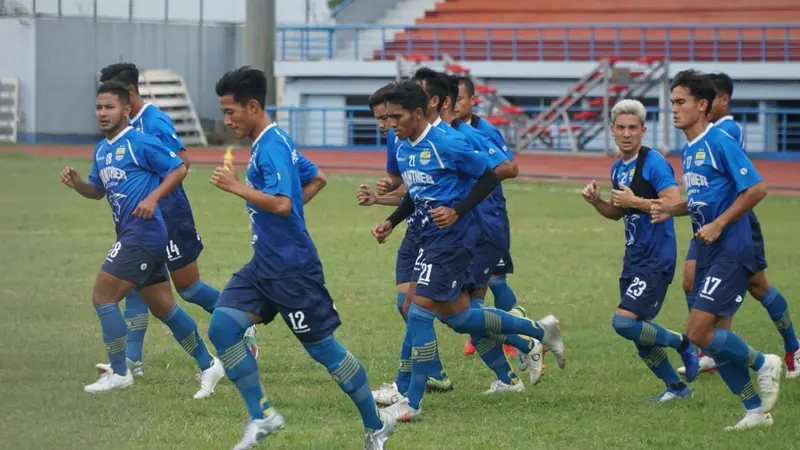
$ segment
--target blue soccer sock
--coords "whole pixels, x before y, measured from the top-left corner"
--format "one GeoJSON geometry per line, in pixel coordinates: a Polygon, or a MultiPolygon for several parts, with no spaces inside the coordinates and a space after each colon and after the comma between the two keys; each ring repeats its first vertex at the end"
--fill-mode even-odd
{"type": "Polygon", "coordinates": [[[471,295],[470,300],[470,306],[478,308],[483,307],[485,301],[485,297],[481,296],[471,295]]]}
{"type": "Polygon", "coordinates": [[[714,358],[718,372],[732,392],[739,396],[746,409],[752,410],[761,406],[761,401],[752,382],[748,368],[751,359],[760,361],[763,366],[763,355],[759,359],[757,354],[740,338],[732,332],[721,329],[715,329],[713,338],[706,351],[714,358]]]}
{"type": "Polygon", "coordinates": [[[215,347],[228,377],[235,385],[245,402],[252,419],[263,419],[267,410],[271,407],[265,396],[260,381],[256,359],[248,350],[243,340],[244,331],[252,325],[252,321],[246,312],[230,308],[216,308],[212,315],[208,330],[209,339],[215,347]]]}
{"type": "Polygon", "coordinates": [[[212,365],[213,359],[201,337],[199,336],[196,322],[176,303],[173,308],[167,315],[160,319],[163,323],[169,327],[172,332],[174,337],[184,349],[188,353],[196,360],[201,370],[204,371],[212,365]]]}
{"type": "MultiPolygon", "coordinates": [[[[534,344],[532,338],[522,335],[508,334],[502,336],[504,342],[502,343],[512,346],[518,350],[526,354],[533,350],[534,344]]],[[[494,337],[498,335],[490,335],[494,337]]]]}
{"type": "Polygon", "coordinates": [[[520,334],[537,339],[541,341],[545,333],[538,323],[526,318],[521,318],[495,308],[478,308],[470,307],[459,313],[446,317],[444,322],[458,333],[479,335],[502,334],[520,334]]]}
{"type": "Polygon", "coordinates": [[[208,312],[212,313],[217,303],[220,293],[218,290],[206,284],[201,280],[198,279],[194,284],[182,290],[178,291],[179,295],[186,301],[200,306],[208,312]]]}
{"type": "Polygon", "coordinates": [[[669,360],[666,348],[658,346],[653,346],[647,347],[636,344],[639,356],[648,367],[657,377],[663,381],[668,388],[679,389],[683,387],[681,379],[673,368],[669,360]]]}
{"type": "Polygon", "coordinates": [[[396,379],[397,389],[401,394],[406,395],[410,385],[411,379],[412,364],[411,360],[412,354],[412,340],[411,329],[407,326],[401,349],[400,358],[400,365],[396,379]]]}
{"type": "Polygon", "coordinates": [[[763,299],[759,299],[771,318],[784,341],[785,351],[793,353],[797,351],[800,345],[796,336],[786,300],[776,288],[772,287],[763,299]]]}
{"type": "Polygon", "coordinates": [[[507,276],[491,277],[489,283],[489,287],[494,297],[494,304],[496,308],[505,311],[510,311],[517,303],[517,298],[512,288],[508,285],[506,277],[507,276]]]}
{"type": "Polygon", "coordinates": [[[116,303],[94,305],[99,318],[102,330],[102,336],[108,355],[111,366],[115,374],[124,376],[127,372],[126,355],[127,326],[123,315],[116,303]]]}
{"type": "Polygon", "coordinates": [[[402,319],[406,322],[407,320],[403,312],[403,308],[407,295],[406,293],[402,293],[398,292],[396,300],[397,304],[397,309],[400,314],[402,319]]]}
{"type": "Polygon", "coordinates": [[[447,379],[447,374],[445,370],[441,361],[438,346],[438,340],[436,336],[435,327],[434,329],[434,338],[436,341],[435,345],[434,354],[433,364],[431,372],[429,376],[434,379],[441,381],[447,379]]]}
{"type": "Polygon", "coordinates": [[[409,400],[409,406],[415,409],[419,409],[426,387],[428,378],[435,368],[434,359],[436,351],[436,341],[434,329],[434,321],[437,316],[433,313],[412,303],[409,310],[408,325],[411,331],[412,341],[412,368],[411,381],[407,396],[409,400]]]}
{"type": "Polygon", "coordinates": [[[127,358],[135,362],[139,362],[143,361],[143,344],[148,325],[149,317],[149,310],[147,305],[136,290],[132,290],[126,297],[125,302],[124,318],[128,324],[126,352],[127,358]]]}
{"type": "Polygon", "coordinates": [[[471,340],[473,345],[483,361],[490,369],[494,371],[498,379],[504,383],[509,384],[517,384],[519,379],[516,373],[511,367],[503,349],[503,344],[505,340],[504,336],[492,335],[494,336],[471,336],[471,340]]]}
{"type": "Polygon", "coordinates": [[[636,318],[615,314],[612,320],[612,326],[619,335],[634,342],[639,346],[646,348],[655,346],[658,347],[669,347],[681,351],[685,350],[688,346],[689,342],[681,334],[666,329],[655,323],[641,320],[636,318]]]}
{"type": "Polygon", "coordinates": [[[383,427],[376,404],[367,381],[367,377],[364,367],[356,357],[346,349],[331,335],[321,341],[310,344],[303,344],[311,357],[325,367],[340,387],[351,399],[356,406],[361,416],[365,429],[378,430],[383,427]]]}

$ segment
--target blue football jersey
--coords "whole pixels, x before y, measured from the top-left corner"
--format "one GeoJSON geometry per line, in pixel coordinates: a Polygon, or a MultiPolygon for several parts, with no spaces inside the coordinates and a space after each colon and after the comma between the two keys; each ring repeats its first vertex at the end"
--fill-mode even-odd
{"type": "MultiPolygon", "coordinates": [[[[714,221],[731,206],[741,192],[762,181],[761,177],[739,144],[729,135],[719,128],[710,124],[704,132],[683,147],[683,182],[688,194],[688,206],[695,232],[705,225],[714,221]]],[[[697,267],[706,267],[717,261],[737,261],[752,271],[755,267],[752,237],[749,223],[746,217],[727,225],[717,241],[710,245],[698,244],[697,267]]]]}
{"type": "Polygon", "coordinates": [[[744,136],[741,128],[731,115],[729,115],[722,117],[717,121],[713,124],[729,135],[742,147],[742,149],[746,150],[746,145],[744,140],[744,136]]]}
{"type": "Polygon", "coordinates": [[[297,161],[296,165],[298,170],[301,186],[307,185],[318,173],[318,167],[298,151],[296,151],[297,157],[297,161]]]}
{"type": "Polygon", "coordinates": [[[308,269],[321,266],[317,251],[307,230],[304,221],[302,188],[297,164],[299,156],[291,140],[286,133],[273,123],[267,127],[253,143],[246,175],[246,184],[252,188],[271,195],[284,196],[291,199],[292,207],[290,214],[284,218],[262,209],[249,202],[245,202],[253,228],[252,243],[260,274],[266,278],[277,278],[302,274],[308,269]]]}
{"type": "Polygon", "coordinates": [[[509,149],[505,142],[502,134],[496,127],[480,116],[474,115],[470,125],[487,135],[494,145],[503,152],[508,160],[513,160],[514,158],[513,152],[509,149]]]}
{"type": "MultiPolygon", "coordinates": [[[[166,148],[176,154],[186,150],[175,130],[171,118],[165,113],[153,104],[146,103],[136,116],[129,120],[129,125],[133,127],[138,131],[157,138],[166,148]]],[[[179,225],[186,222],[193,223],[193,218],[190,204],[182,183],[173,191],[160,200],[159,205],[168,227],[179,225]]]]}
{"type": "Polygon", "coordinates": [[[157,207],[152,219],[143,219],[133,215],[134,210],[149,194],[159,186],[163,178],[184,163],[175,152],[163,146],[157,138],[140,133],[129,126],[111,141],[105,139],[99,142],[94,151],[94,159],[88,182],[104,191],[112,211],[112,216],[115,223],[118,239],[126,238],[134,240],[136,244],[155,251],[163,252],[166,238],[166,228],[160,208],[157,207]]]}
{"type": "Polygon", "coordinates": [[[486,159],[476,152],[468,141],[459,133],[448,133],[440,128],[429,125],[425,131],[413,142],[407,139],[399,142],[396,147],[396,158],[401,175],[408,188],[408,193],[415,202],[417,222],[421,236],[444,234],[451,232],[459,233],[471,223],[467,218],[470,214],[460,218],[454,226],[439,230],[430,219],[429,211],[440,206],[453,207],[467,196],[475,180],[481,176],[489,167],[486,159]]]}
{"type": "Polygon", "coordinates": [[[386,148],[387,152],[386,165],[386,172],[391,173],[400,173],[400,171],[397,162],[395,148],[399,140],[396,135],[393,128],[391,128],[387,134],[386,148]]]}
{"type": "MultiPolygon", "coordinates": [[[[626,247],[623,263],[623,276],[638,271],[650,272],[654,271],[667,272],[674,271],[677,254],[677,246],[674,228],[674,222],[672,218],[665,222],[652,225],[650,214],[638,211],[623,217],[625,228],[626,247]]],[[[659,193],[669,188],[677,185],[672,167],[668,161],[657,151],[649,151],[642,165],[642,177],[659,193]]],[[[631,185],[637,165],[638,156],[629,161],[617,160],[612,166],[611,171],[612,183],[615,172],[617,184],[631,185]]]]}

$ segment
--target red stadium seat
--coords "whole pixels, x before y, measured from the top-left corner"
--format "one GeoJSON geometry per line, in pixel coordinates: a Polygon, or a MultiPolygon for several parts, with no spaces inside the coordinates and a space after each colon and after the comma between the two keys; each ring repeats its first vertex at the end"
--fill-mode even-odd
{"type": "Polygon", "coordinates": [[[608,90],[611,92],[618,93],[628,90],[629,86],[622,84],[614,84],[610,86],[609,86],[608,90]]]}
{"type": "MultiPolygon", "coordinates": [[[[546,136],[550,136],[551,135],[551,131],[548,127],[547,129],[544,129],[541,134],[546,136]]],[[[536,132],[540,129],[539,128],[538,126],[534,126],[528,131],[532,132],[536,132]]]]}
{"type": "Polygon", "coordinates": [[[417,54],[408,54],[410,55],[405,55],[405,59],[412,62],[419,63],[429,61],[432,59],[429,55],[417,54]]]}
{"type": "Polygon", "coordinates": [[[470,72],[471,71],[467,68],[463,66],[456,64],[451,64],[446,67],[446,70],[457,74],[465,74],[470,72]]]}
{"type": "Polygon", "coordinates": [[[575,120],[587,120],[596,118],[599,114],[597,112],[591,111],[584,111],[574,114],[574,116],[573,116],[575,120]]]}
{"type": "Polygon", "coordinates": [[[504,113],[509,114],[523,114],[525,113],[524,109],[518,106],[514,105],[507,105],[509,106],[505,106],[501,107],[501,111],[504,113]]]}
{"type": "Polygon", "coordinates": [[[485,119],[491,124],[497,126],[509,125],[511,123],[510,120],[504,117],[498,116],[489,116],[485,119]]]}
{"type": "Polygon", "coordinates": [[[486,85],[479,85],[475,86],[475,91],[484,94],[493,93],[497,93],[496,88],[486,85]]]}
{"type": "MultiPolygon", "coordinates": [[[[578,125],[573,125],[570,127],[573,132],[578,131],[580,131],[582,127],[578,125]]],[[[566,133],[569,129],[566,127],[560,127],[559,130],[560,133],[566,133]]]]}
{"type": "Polygon", "coordinates": [[[661,57],[641,57],[636,60],[640,64],[651,64],[662,61],[664,59],[661,57]]]}
{"type": "Polygon", "coordinates": [[[592,107],[602,107],[604,103],[605,99],[601,97],[602,98],[596,98],[592,99],[589,101],[589,105],[592,107]]]}
{"type": "Polygon", "coordinates": [[[479,105],[483,103],[484,102],[482,98],[478,97],[476,97],[474,103],[475,105],[479,105]]]}
{"type": "Polygon", "coordinates": [[[631,78],[637,78],[642,76],[646,73],[643,71],[630,71],[629,74],[631,78]]]}

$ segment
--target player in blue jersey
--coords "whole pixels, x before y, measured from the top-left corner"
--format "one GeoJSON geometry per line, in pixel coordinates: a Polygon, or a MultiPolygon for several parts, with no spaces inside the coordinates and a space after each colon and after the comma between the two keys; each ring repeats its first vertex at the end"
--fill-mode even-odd
{"type": "MultiPolygon", "coordinates": [[[[468,124],[486,134],[495,146],[503,151],[509,161],[513,162],[514,158],[513,152],[508,148],[500,131],[486,120],[473,113],[473,106],[476,98],[474,85],[469,77],[457,77],[458,83],[458,91],[457,98],[454,104],[454,111],[456,119],[468,124]]],[[[492,271],[489,287],[494,297],[496,308],[511,312],[517,304],[517,297],[507,281],[507,275],[512,274],[514,270],[513,262],[510,252],[510,224],[506,207],[505,197],[500,193],[498,201],[502,208],[502,218],[506,231],[508,247],[503,257],[492,271]]],[[[464,350],[465,355],[469,355],[476,351],[469,340],[465,345],[464,350]]]]}
{"type": "Polygon", "coordinates": [[[225,74],[217,83],[216,90],[227,126],[237,138],[250,137],[253,141],[245,182],[239,182],[235,168],[227,165],[217,168],[210,179],[212,184],[245,200],[252,227],[253,258],[241,269],[235,273],[221,294],[217,307],[213,312],[208,332],[210,339],[217,349],[228,376],[234,383],[244,399],[251,419],[235,449],[251,448],[284,426],[284,420],[265,397],[261,386],[256,359],[248,352],[242,339],[245,330],[254,323],[271,323],[279,314],[312,358],[324,366],[357,407],[365,427],[365,449],[384,449],[395,424],[393,417],[379,411],[371,394],[365,371],[359,360],[336,340],[333,333],[341,323],[332,299],[326,289],[322,265],[304,222],[302,190],[297,167],[297,153],[291,140],[270,118],[264,110],[266,99],[266,77],[262,71],[244,67],[225,74]]]}
{"type": "Polygon", "coordinates": [[[196,359],[201,371],[201,387],[194,398],[207,398],[224,375],[222,364],[210,354],[198,333],[196,323],[174,302],[166,266],[166,256],[163,250],[168,240],[167,229],[158,202],[179,185],[187,173],[187,168],[176,153],[165,147],[155,138],[143,135],[129,127],[125,119],[131,108],[127,87],[117,82],[105,82],[99,87],[96,103],[96,117],[106,138],[96,146],[88,182],[83,182],[75,168],[66,167],[61,175],[61,182],[85,197],[97,200],[107,198],[112,211],[117,237],[96,279],[92,301],[99,316],[110,364],[108,370],[102,370],[98,381],[84,387],[87,393],[100,393],[133,386],[133,375],[126,362],[127,325],[118,303],[133,290],[138,291],[152,313],[168,326],[176,339],[187,352],[196,359]]]}
{"type": "Polygon", "coordinates": [[[687,336],[669,330],[653,322],[662,307],[674,275],[677,251],[673,219],[652,225],[649,214],[653,200],[659,199],[672,202],[679,201],[681,197],[671,165],[661,154],[642,145],[642,139],[646,132],[646,109],[638,100],[625,99],[617,103],[611,110],[611,133],[622,156],[611,167],[612,197],[607,201],[602,199],[596,181],[589,183],[582,192],[583,197],[603,217],[617,221],[623,218],[625,233],[625,250],[622,273],[619,280],[620,300],[612,320],[612,326],[617,333],[635,344],[640,357],[655,375],[665,383],[666,391],[648,401],[662,402],[691,397],[692,393],[670,364],[667,351],[670,347],[678,351],[689,370],[686,381],[692,381],[697,374],[698,358],[687,336]]]}
{"type": "Polygon", "coordinates": [[[733,393],[739,396],[747,410],[745,417],[735,425],[726,429],[733,430],[771,426],[773,422],[770,412],[774,407],[778,397],[782,359],[776,355],[764,355],[751,347],[730,330],[733,316],[741,305],[750,279],[757,269],[750,227],[746,214],[766,195],[765,184],[739,144],[723,131],[707,121],[716,92],[708,77],[693,71],[678,72],[673,81],[671,99],[674,126],[683,131],[688,141],[683,150],[683,180],[689,199],[674,203],[655,200],[650,210],[653,222],[667,221],[670,216],[691,215],[694,237],[698,241],[695,284],[692,293],[692,305],[687,324],[687,333],[692,342],[714,358],[720,375],[733,393]],[[756,371],[760,397],[750,377],[748,366],[756,371]]]}
{"type": "MultiPolygon", "coordinates": [[[[748,290],[753,297],[758,300],[767,311],[783,340],[785,349],[784,359],[786,366],[786,379],[800,378],[800,345],[796,336],[786,300],[778,290],[770,285],[764,272],[768,265],[765,254],[765,244],[760,224],[753,210],[747,216],[751,228],[756,260],[757,272],[750,280],[748,290]]],[[[713,103],[709,119],[716,126],[727,133],[745,150],[744,136],[741,129],[730,113],[730,103],[734,87],[733,82],[729,76],[723,73],[714,73],[708,75],[718,92],[713,103]]],[[[694,279],[697,241],[691,239],[689,250],[686,257],[683,286],[689,301],[694,279]]],[[[716,369],[712,358],[701,356],[701,371],[711,371],[716,369]]],[[[683,373],[684,368],[678,368],[679,373],[683,373]]]]}
{"type": "MultiPolygon", "coordinates": [[[[162,199],[159,204],[169,233],[169,238],[166,247],[167,267],[178,294],[186,301],[198,305],[209,313],[213,311],[219,296],[219,291],[201,280],[197,261],[203,249],[201,237],[196,228],[192,210],[186,193],[182,184],[162,199]]],[[[143,100],[139,92],[139,71],[136,65],[129,63],[116,63],[101,69],[100,82],[115,80],[120,82],[128,87],[131,103],[129,125],[142,133],[156,137],[168,149],[178,155],[188,168],[190,164],[189,155],[177,134],[171,118],[156,106],[143,100]]],[[[125,316],[129,327],[127,348],[126,352],[129,366],[136,377],[143,375],[143,344],[148,325],[148,312],[147,305],[136,292],[132,291],[126,298],[125,307],[125,316]]],[[[255,339],[255,327],[249,330],[247,340],[251,350],[257,355],[257,347],[255,339]]]]}
{"type": "Polygon", "coordinates": [[[505,359],[500,345],[506,342],[505,335],[521,335],[541,340],[559,359],[560,367],[564,365],[564,350],[557,319],[550,315],[538,323],[492,308],[471,308],[469,294],[464,290],[469,281],[467,277],[478,226],[473,208],[490,194],[499,181],[484,157],[477,153],[463,137],[430,124],[426,116],[429,100],[424,90],[415,82],[400,83],[387,99],[387,115],[399,140],[395,152],[401,177],[395,177],[393,185],[407,184],[408,192],[395,212],[371,230],[379,243],[385,242],[396,225],[412,214],[419,227],[419,251],[410,290],[411,299],[406,332],[412,343],[412,374],[410,387],[404,399],[386,409],[400,421],[418,420],[421,415],[421,402],[428,376],[431,372],[435,350],[434,320],[438,318],[456,331],[486,337],[486,342],[500,347],[500,357],[505,359]]]}

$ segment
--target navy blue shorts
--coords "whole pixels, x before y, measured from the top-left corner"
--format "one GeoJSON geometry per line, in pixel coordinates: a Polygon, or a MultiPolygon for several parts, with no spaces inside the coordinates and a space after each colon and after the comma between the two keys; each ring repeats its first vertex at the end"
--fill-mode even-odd
{"type": "Polygon", "coordinates": [[[414,280],[414,271],[415,263],[419,255],[419,248],[418,239],[406,233],[398,249],[396,264],[396,284],[406,283],[414,280]]]}
{"type": "Polygon", "coordinates": [[[620,303],[618,307],[636,314],[641,320],[651,320],[655,318],[663,305],[670,284],[674,276],[674,272],[652,272],[650,273],[636,273],[620,277],[619,281],[620,295],[620,303]]]}
{"type": "Polygon", "coordinates": [[[192,221],[185,221],[181,223],[168,223],[167,226],[169,240],[166,249],[167,266],[170,272],[180,269],[196,261],[203,249],[203,246],[200,235],[192,221]]]}
{"type": "Polygon", "coordinates": [[[719,316],[732,316],[739,308],[747,291],[750,279],[752,275],[744,266],[737,262],[717,262],[707,267],[697,268],[692,292],[693,300],[692,308],[719,316]]]}
{"type": "Polygon", "coordinates": [[[492,274],[492,270],[496,268],[498,264],[503,258],[505,251],[497,248],[485,241],[478,244],[472,251],[472,260],[469,269],[469,283],[465,288],[470,292],[486,287],[492,274]]]}
{"type": "Polygon", "coordinates": [[[503,256],[497,264],[492,271],[491,275],[496,276],[504,276],[508,274],[513,274],[514,270],[513,261],[511,256],[510,251],[506,251],[503,256]]]}
{"type": "Polygon", "coordinates": [[[751,212],[748,216],[751,229],[753,245],[754,249],[756,266],[756,272],[760,272],[766,270],[768,264],[766,259],[764,238],[760,224],[755,214],[751,212]]]}
{"type": "Polygon", "coordinates": [[[137,288],[141,288],[169,281],[169,274],[165,262],[165,255],[160,252],[153,252],[141,246],[125,242],[118,241],[113,245],[101,267],[102,271],[123,280],[134,284],[137,288]]]}
{"type": "Polygon", "coordinates": [[[420,247],[418,257],[414,269],[414,277],[417,283],[415,295],[442,302],[457,300],[462,291],[471,283],[468,271],[472,258],[472,252],[467,247],[434,247],[426,248],[420,247]]]}
{"type": "Polygon", "coordinates": [[[304,343],[317,342],[331,335],[341,322],[332,299],[324,283],[324,277],[320,268],[298,276],[282,278],[266,278],[259,276],[259,263],[252,259],[248,264],[234,274],[220,295],[217,307],[226,307],[252,313],[262,318],[264,324],[269,324],[279,313],[298,340],[304,343]]]}

